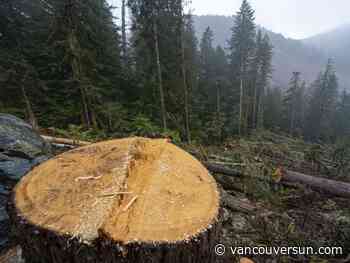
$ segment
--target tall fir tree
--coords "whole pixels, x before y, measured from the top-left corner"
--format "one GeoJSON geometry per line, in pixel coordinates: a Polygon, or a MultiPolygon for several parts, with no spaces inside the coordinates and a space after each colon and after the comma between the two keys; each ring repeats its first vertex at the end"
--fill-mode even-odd
{"type": "Polygon", "coordinates": [[[212,30],[208,27],[203,34],[200,44],[200,54],[199,52],[200,66],[199,78],[198,93],[199,98],[198,102],[199,110],[202,114],[203,117],[209,113],[213,111],[212,107],[214,104],[213,96],[215,93],[215,67],[214,62],[215,54],[215,50],[213,46],[213,39],[214,35],[212,30]]]}
{"type": "Polygon", "coordinates": [[[286,90],[283,101],[284,105],[284,122],[285,120],[284,128],[289,134],[294,135],[298,132],[300,134],[303,128],[302,123],[303,125],[303,114],[302,109],[304,94],[304,89],[302,83],[301,76],[301,72],[293,72],[293,75],[290,81],[289,88],[286,90]]]}
{"type": "Polygon", "coordinates": [[[256,44],[253,61],[250,70],[250,82],[251,84],[250,95],[252,99],[251,116],[250,118],[251,122],[249,126],[254,129],[262,128],[263,124],[263,101],[265,90],[269,84],[269,81],[272,75],[272,46],[269,37],[266,32],[263,36],[262,30],[259,29],[256,38],[256,44]]]}
{"type": "Polygon", "coordinates": [[[345,138],[350,136],[350,118],[349,120],[350,112],[350,94],[345,90],[344,90],[341,95],[337,106],[336,119],[336,126],[335,124],[336,134],[337,138],[345,138]]]}
{"type": "Polygon", "coordinates": [[[235,86],[239,83],[239,92],[240,96],[239,109],[239,116],[238,131],[240,135],[246,134],[248,115],[248,106],[249,102],[246,95],[247,91],[248,73],[250,65],[253,57],[255,45],[255,37],[256,33],[255,28],[255,20],[254,11],[247,0],[243,0],[240,10],[237,14],[235,19],[235,23],[232,29],[232,36],[229,42],[230,57],[231,69],[233,78],[233,82],[235,86]]]}
{"type": "Polygon", "coordinates": [[[327,64],[325,71],[320,73],[318,78],[313,84],[313,92],[312,96],[310,100],[308,112],[307,117],[307,126],[305,132],[305,137],[310,140],[317,140],[330,141],[334,140],[335,134],[335,130],[333,129],[336,110],[336,106],[338,93],[338,83],[336,73],[334,68],[333,61],[330,59],[327,64]]]}

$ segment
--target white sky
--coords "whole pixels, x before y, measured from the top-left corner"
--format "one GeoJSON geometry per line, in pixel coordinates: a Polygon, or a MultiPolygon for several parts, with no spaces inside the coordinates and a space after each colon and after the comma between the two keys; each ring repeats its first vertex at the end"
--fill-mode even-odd
{"type": "MultiPolygon", "coordinates": [[[[336,27],[350,22],[350,0],[249,0],[251,4],[256,11],[256,23],[277,33],[281,33],[287,37],[298,39],[309,37],[332,29],[336,27]]],[[[231,16],[237,12],[241,4],[242,0],[192,0],[192,5],[193,13],[199,15],[211,14],[212,15],[224,15],[231,16]]],[[[120,6],[120,0],[107,0],[114,5],[120,6]]],[[[120,9],[116,9],[116,16],[119,16],[120,9]]]]}
{"type": "MultiPolygon", "coordinates": [[[[281,33],[287,37],[299,39],[309,37],[332,29],[343,24],[350,23],[350,0],[249,0],[256,12],[256,22],[264,27],[277,33],[281,33]]],[[[236,13],[241,4],[242,0],[192,0],[193,13],[200,15],[209,14],[232,15],[236,13]]]]}

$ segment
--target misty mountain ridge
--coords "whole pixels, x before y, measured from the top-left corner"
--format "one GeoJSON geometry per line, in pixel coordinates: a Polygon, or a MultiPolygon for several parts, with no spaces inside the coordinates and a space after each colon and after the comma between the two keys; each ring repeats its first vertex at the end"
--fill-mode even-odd
{"type": "MultiPolygon", "coordinates": [[[[284,88],[288,85],[292,72],[298,71],[302,73],[303,79],[309,84],[313,82],[317,77],[320,71],[324,69],[329,57],[334,60],[339,82],[339,90],[347,89],[350,90],[350,53],[347,51],[350,46],[350,24],[336,28],[336,29],[301,40],[297,40],[285,37],[281,34],[275,33],[260,26],[257,27],[268,33],[273,46],[273,74],[272,85],[284,88]]],[[[214,31],[214,46],[219,45],[227,49],[229,39],[231,35],[231,29],[234,24],[234,16],[206,15],[202,16],[193,16],[196,31],[198,39],[200,40],[205,29],[209,26],[214,31]]]]}

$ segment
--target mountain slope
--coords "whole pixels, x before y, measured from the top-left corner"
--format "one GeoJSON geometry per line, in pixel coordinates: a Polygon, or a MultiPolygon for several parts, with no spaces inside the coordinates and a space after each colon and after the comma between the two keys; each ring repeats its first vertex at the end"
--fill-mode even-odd
{"type": "MultiPolygon", "coordinates": [[[[315,80],[318,74],[325,66],[329,57],[331,57],[335,59],[340,84],[340,88],[346,88],[350,89],[350,73],[349,69],[350,58],[342,58],[346,52],[345,46],[350,47],[350,26],[349,26],[308,39],[302,41],[286,38],[283,35],[264,29],[269,35],[274,48],[273,65],[274,69],[273,76],[273,85],[277,86],[286,87],[293,72],[298,71],[302,72],[304,79],[309,83],[315,80]],[[345,44],[336,44],[341,40],[345,44]],[[347,38],[348,42],[345,41],[347,38]]],[[[234,17],[218,16],[206,15],[208,16],[194,16],[195,26],[199,40],[203,32],[209,25],[214,32],[214,45],[220,45],[227,48],[227,41],[230,37],[231,33],[231,29],[234,23],[234,17]]]]}
{"type": "Polygon", "coordinates": [[[320,51],[326,56],[331,58],[335,60],[337,68],[338,77],[341,84],[350,89],[350,55],[349,51],[350,45],[350,23],[337,28],[331,31],[309,38],[302,40],[303,43],[320,51]]]}

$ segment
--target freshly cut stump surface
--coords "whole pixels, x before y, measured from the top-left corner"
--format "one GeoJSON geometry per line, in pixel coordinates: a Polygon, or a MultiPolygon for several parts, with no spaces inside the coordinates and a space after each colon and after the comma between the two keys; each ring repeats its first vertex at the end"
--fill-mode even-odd
{"type": "Polygon", "coordinates": [[[204,167],[190,155],[163,139],[130,138],[99,143],[73,150],[58,156],[37,167],[21,180],[14,192],[12,216],[16,222],[16,232],[22,244],[24,256],[28,262],[185,262],[213,262],[213,247],[218,233],[219,203],[219,193],[215,181],[204,167]]]}

